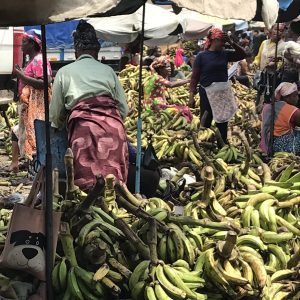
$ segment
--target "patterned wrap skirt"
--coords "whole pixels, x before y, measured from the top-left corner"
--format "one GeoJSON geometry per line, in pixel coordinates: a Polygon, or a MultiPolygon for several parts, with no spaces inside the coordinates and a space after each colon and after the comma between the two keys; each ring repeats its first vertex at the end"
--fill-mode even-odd
{"type": "Polygon", "coordinates": [[[128,151],[127,140],[124,125],[116,104],[116,101],[108,96],[97,96],[80,101],[72,110],[68,120],[68,137],[69,143],[74,155],[75,184],[85,191],[87,191],[92,188],[96,180],[96,176],[101,175],[104,177],[112,173],[120,182],[126,183],[128,172],[128,151]]]}

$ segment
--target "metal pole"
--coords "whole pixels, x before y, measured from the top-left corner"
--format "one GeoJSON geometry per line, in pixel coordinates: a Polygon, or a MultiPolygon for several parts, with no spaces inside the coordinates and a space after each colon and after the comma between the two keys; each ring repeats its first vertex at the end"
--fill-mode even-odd
{"type": "Polygon", "coordinates": [[[46,192],[45,219],[45,223],[46,245],[46,280],[47,300],[53,300],[52,278],[53,258],[53,214],[52,191],[52,158],[51,153],[50,134],[49,111],[49,104],[48,83],[47,60],[46,37],[46,30],[45,25],[41,25],[42,41],[43,70],[44,90],[45,123],[46,150],[46,170],[45,174],[46,192]]]}
{"type": "Polygon", "coordinates": [[[140,184],[141,164],[141,158],[142,152],[141,154],[142,142],[141,138],[142,130],[142,117],[141,119],[142,107],[143,87],[142,80],[143,58],[144,39],[145,21],[145,3],[143,4],[142,23],[142,28],[140,46],[140,55],[139,76],[139,95],[138,110],[137,131],[137,145],[136,166],[135,188],[135,190],[136,194],[140,193],[140,184]]]}
{"type": "Polygon", "coordinates": [[[269,148],[268,146],[269,152],[268,154],[271,158],[273,155],[273,149],[274,137],[275,117],[275,103],[274,92],[276,87],[277,73],[277,65],[278,67],[277,59],[278,53],[279,33],[279,23],[277,23],[277,34],[275,50],[275,70],[272,87],[271,106],[271,120],[270,137],[269,148]]]}

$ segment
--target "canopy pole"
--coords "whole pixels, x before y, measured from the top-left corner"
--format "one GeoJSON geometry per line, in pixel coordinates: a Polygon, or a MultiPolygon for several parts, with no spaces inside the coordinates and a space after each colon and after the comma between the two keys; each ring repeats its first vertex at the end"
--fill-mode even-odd
{"type": "Polygon", "coordinates": [[[44,90],[45,123],[46,150],[46,163],[45,180],[46,192],[45,219],[45,223],[46,245],[46,289],[47,300],[53,300],[52,278],[53,258],[53,214],[52,191],[52,160],[50,138],[49,108],[49,97],[48,88],[49,84],[48,80],[47,63],[46,35],[46,29],[45,25],[41,25],[42,41],[43,70],[44,90]]]}
{"type": "Polygon", "coordinates": [[[271,157],[272,157],[274,153],[273,149],[274,137],[275,117],[275,101],[274,94],[276,86],[277,78],[277,68],[278,64],[277,62],[278,54],[279,34],[279,23],[277,23],[277,34],[275,50],[275,69],[272,87],[271,107],[271,122],[270,135],[270,139],[268,147],[269,151],[268,155],[271,157]]]}
{"type": "Polygon", "coordinates": [[[136,166],[135,187],[135,193],[138,194],[140,193],[140,184],[141,166],[142,144],[142,118],[141,116],[142,112],[142,108],[143,86],[142,79],[143,61],[143,53],[144,43],[145,21],[145,10],[146,6],[144,2],[143,6],[142,19],[142,29],[141,33],[140,50],[140,55],[139,76],[139,93],[138,110],[137,131],[137,145],[136,166]]]}

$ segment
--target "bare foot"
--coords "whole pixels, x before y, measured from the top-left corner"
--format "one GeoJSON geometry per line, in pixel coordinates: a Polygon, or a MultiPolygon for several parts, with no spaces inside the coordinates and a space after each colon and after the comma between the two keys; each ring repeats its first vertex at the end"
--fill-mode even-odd
{"type": "Polygon", "coordinates": [[[9,168],[9,171],[14,173],[18,173],[19,171],[19,166],[17,162],[17,164],[13,163],[12,162],[9,168]]]}

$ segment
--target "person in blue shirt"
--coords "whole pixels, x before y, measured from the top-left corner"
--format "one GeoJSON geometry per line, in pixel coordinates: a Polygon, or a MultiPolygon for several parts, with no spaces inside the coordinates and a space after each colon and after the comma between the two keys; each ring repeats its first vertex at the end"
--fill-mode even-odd
{"type": "MultiPolygon", "coordinates": [[[[206,93],[205,88],[216,82],[228,82],[228,63],[239,61],[245,58],[246,56],[244,49],[230,39],[226,33],[217,28],[214,28],[209,31],[205,44],[205,50],[198,54],[194,63],[193,66],[192,76],[190,86],[190,97],[189,106],[194,107],[195,103],[194,96],[197,91],[197,86],[199,83],[201,120],[203,127],[210,128],[213,118],[212,110],[206,93]],[[226,43],[230,45],[232,49],[224,49],[226,43]]],[[[219,130],[225,143],[227,140],[227,134],[228,122],[223,123],[216,123],[216,125],[219,130]]]]}

